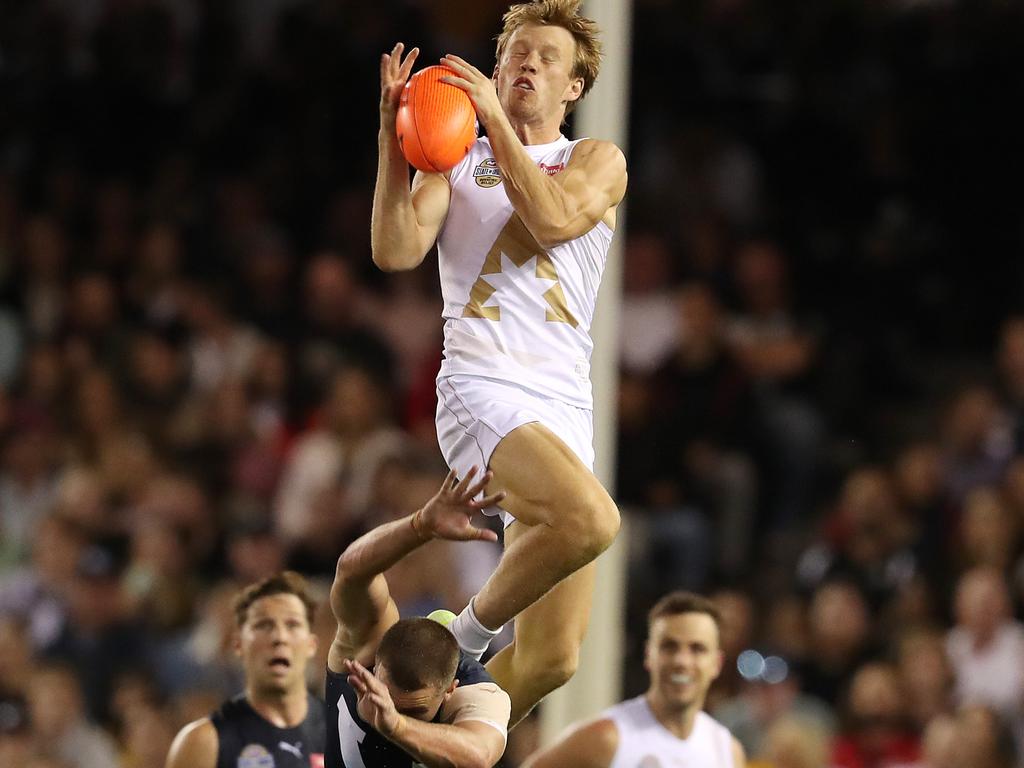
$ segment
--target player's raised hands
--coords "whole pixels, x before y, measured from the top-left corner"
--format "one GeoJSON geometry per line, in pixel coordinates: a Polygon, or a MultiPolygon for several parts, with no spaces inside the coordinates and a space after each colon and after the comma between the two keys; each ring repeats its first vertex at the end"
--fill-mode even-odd
{"type": "Polygon", "coordinates": [[[442,82],[446,82],[459,88],[466,92],[473,104],[481,123],[486,127],[491,119],[504,114],[499,100],[494,82],[490,77],[457,55],[448,54],[441,59],[441,64],[452,70],[452,75],[441,78],[442,82]]]}
{"type": "Polygon", "coordinates": [[[478,511],[499,503],[507,495],[502,491],[476,499],[487,487],[494,474],[488,470],[474,482],[479,469],[474,465],[457,484],[454,469],[449,473],[438,492],[414,515],[413,526],[421,536],[461,541],[476,540],[497,541],[497,536],[492,530],[477,528],[471,524],[471,517],[478,511]]]}
{"type": "Polygon", "coordinates": [[[411,73],[413,65],[419,53],[419,49],[415,47],[411,49],[403,60],[404,44],[399,41],[389,53],[384,53],[381,58],[381,107],[382,118],[386,118],[393,122],[398,109],[402,91],[411,73]]]}
{"type": "Polygon", "coordinates": [[[343,663],[349,683],[357,694],[357,710],[359,717],[387,739],[395,734],[401,723],[401,714],[397,711],[387,686],[365,667],[354,659],[345,659],[343,663]]]}

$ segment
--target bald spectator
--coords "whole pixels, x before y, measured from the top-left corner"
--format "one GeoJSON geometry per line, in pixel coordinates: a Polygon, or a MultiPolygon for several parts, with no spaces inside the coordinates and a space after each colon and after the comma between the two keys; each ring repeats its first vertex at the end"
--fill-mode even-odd
{"type": "Polygon", "coordinates": [[[1024,626],[1012,618],[1008,587],[1001,573],[989,567],[979,567],[964,573],[957,586],[954,606],[957,625],[947,635],[946,646],[955,676],[955,700],[961,704],[976,704],[990,706],[1008,720],[1019,734],[1024,698],[1024,626]]]}

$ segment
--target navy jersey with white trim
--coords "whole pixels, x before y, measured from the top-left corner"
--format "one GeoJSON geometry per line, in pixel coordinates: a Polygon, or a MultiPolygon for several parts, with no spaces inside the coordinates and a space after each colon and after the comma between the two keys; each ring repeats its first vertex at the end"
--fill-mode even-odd
{"type": "MultiPolygon", "coordinates": [[[[337,673],[327,668],[325,704],[328,727],[325,761],[325,768],[414,768],[418,763],[409,755],[376,731],[359,717],[357,710],[357,696],[344,673],[337,673]]],[[[494,681],[481,663],[461,654],[456,674],[460,686],[494,681]]],[[[431,722],[439,722],[442,714],[440,710],[431,722]]]]}
{"type": "Polygon", "coordinates": [[[303,722],[291,728],[279,728],[268,721],[253,709],[244,694],[240,694],[225,702],[209,717],[218,734],[217,768],[261,768],[272,765],[276,768],[322,768],[326,735],[323,703],[314,696],[308,694],[308,712],[303,722]]]}

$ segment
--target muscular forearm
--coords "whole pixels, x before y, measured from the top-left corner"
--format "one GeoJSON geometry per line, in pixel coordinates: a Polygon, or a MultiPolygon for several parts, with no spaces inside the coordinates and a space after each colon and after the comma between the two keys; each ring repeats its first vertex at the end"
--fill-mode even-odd
{"type": "Polygon", "coordinates": [[[431,768],[491,768],[499,755],[491,762],[488,748],[479,735],[458,726],[430,723],[403,716],[400,721],[400,728],[387,737],[420,763],[431,768]]]}
{"type": "Polygon", "coordinates": [[[541,246],[550,246],[563,241],[563,234],[577,214],[576,205],[560,184],[552,177],[540,170],[532,158],[528,155],[507,119],[503,117],[492,119],[487,127],[489,140],[496,160],[501,169],[506,193],[517,214],[541,246]]]}
{"type": "Polygon", "coordinates": [[[421,259],[418,225],[409,184],[409,167],[399,147],[397,137],[393,132],[382,127],[378,136],[379,152],[377,179],[374,193],[371,224],[371,247],[374,264],[387,271],[409,269],[418,265],[421,259]]]}

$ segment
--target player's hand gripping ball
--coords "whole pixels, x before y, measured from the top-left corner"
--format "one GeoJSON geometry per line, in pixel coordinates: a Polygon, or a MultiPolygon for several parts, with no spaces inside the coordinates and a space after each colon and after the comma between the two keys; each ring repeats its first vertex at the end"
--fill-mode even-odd
{"type": "Polygon", "coordinates": [[[414,74],[406,84],[401,96],[396,125],[399,143],[406,159],[417,169],[427,172],[444,172],[455,166],[467,153],[476,139],[476,115],[473,105],[466,93],[458,87],[439,81],[441,77],[451,74],[451,70],[443,66],[430,66],[414,74]]]}

